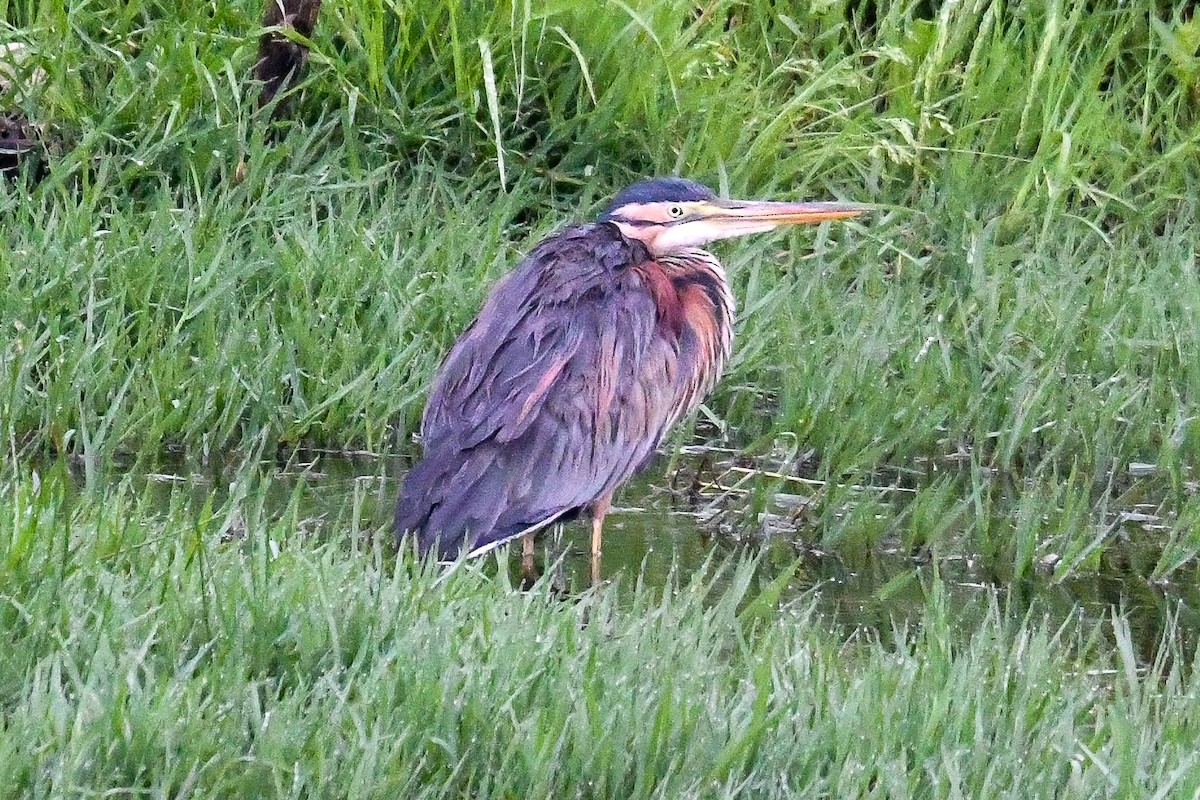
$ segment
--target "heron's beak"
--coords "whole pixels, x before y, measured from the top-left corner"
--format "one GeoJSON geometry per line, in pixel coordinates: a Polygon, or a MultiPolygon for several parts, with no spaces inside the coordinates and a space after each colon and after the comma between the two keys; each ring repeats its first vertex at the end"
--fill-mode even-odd
{"type": "Polygon", "coordinates": [[[703,218],[722,226],[737,228],[745,224],[768,225],[773,228],[785,225],[818,223],[823,221],[844,219],[857,216],[871,210],[871,206],[859,204],[835,202],[785,202],[763,201],[718,200],[711,203],[703,218]]]}
{"type": "Polygon", "coordinates": [[[764,232],[787,225],[815,223],[856,217],[873,209],[868,205],[834,202],[783,202],[727,200],[720,199],[707,202],[692,215],[661,230],[650,244],[652,252],[666,252],[683,247],[697,246],[717,240],[764,232]]]}

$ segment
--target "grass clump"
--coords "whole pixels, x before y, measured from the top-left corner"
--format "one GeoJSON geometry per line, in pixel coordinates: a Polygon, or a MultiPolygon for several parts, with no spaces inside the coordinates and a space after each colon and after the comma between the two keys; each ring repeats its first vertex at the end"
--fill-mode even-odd
{"type": "Polygon", "coordinates": [[[6,793],[37,798],[78,790],[218,797],[233,794],[443,797],[467,794],[612,797],[753,796],[1050,796],[1194,791],[1195,686],[1173,631],[1145,663],[1121,618],[1053,627],[1035,618],[1014,619],[983,600],[979,625],[961,626],[937,581],[928,586],[926,608],[914,626],[874,635],[834,628],[814,616],[811,596],[776,606],[780,585],[755,583],[751,563],[729,563],[662,590],[638,588],[620,604],[614,592],[555,599],[543,584],[526,594],[468,567],[439,582],[431,571],[383,556],[378,547],[316,542],[302,532],[294,513],[263,517],[261,485],[199,515],[183,515],[178,501],[153,514],[127,485],[91,502],[74,502],[53,470],[40,482],[6,480],[2,496],[4,617],[10,641],[0,658],[6,793]]]}
{"type": "Polygon", "coordinates": [[[252,4],[229,2],[192,10],[142,1],[115,12],[85,5],[8,10],[47,77],[20,96],[35,117],[52,120],[71,152],[29,196],[9,194],[11,280],[3,307],[22,333],[6,351],[10,388],[4,410],[18,438],[62,444],[55,429],[95,432],[112,448],[142,448],[164,440],[221,448],[258,437],[380,447],[390,426],[411,427],[414,401],[451,333],[426,318],[461,324],[486,286],[541,235],[584,214],[635,174],[683,171],[736,193],[853,197],[887,206],[863,228],[794,235],[780,258],[778,242],[741,243],[727,248],[744,311],[739,356],[713,408],[748,440],[765,433],[795,432],[819,448],[838,472],[963,444],[997,465],[1152,460],[1165,447],[1185,459],[1195,455],[1186,405],[1194,391],[1195,282],[1188,277],[1196,245],[1194,86],[1162,31],[1190,31],[1184,20],[1153,21],[1130,8],[1087,14],[1080,3],[1029,11],[983,0],[930,13],[921,3],[840,4],[786,16],[764,2],[696,11],[687,3],[468,9],[437,3],[391,12],[351,2],[328,5],[295,124],[284,138],[264,143],[261,117],[240,89],[256,33],[252,4]],[[76,363],[104,383],[103,366],[142,363],[140,348],[174,356],[160,380],[115,381],[75,399],[76,363]],[[191,358],[212,369],[219,400],[172,409],[162,385],[184,382],[191,358]],[[247,183],[234,186],[228,175],[247,147],[247,183]],[[303,330],[344,325],[345,344],[303,330]],[[65,37],[64,53],[51,60],[39,43],[65,37]],[[842,438],[849,429],[875,432],[869,443],[842,438]],[[218,331],[226,364],[209,352],[218,331]],[[308,363],[312,349],[338,356],[308,363]],[[123,296],[135,278],[143,295],[123,296]]]}

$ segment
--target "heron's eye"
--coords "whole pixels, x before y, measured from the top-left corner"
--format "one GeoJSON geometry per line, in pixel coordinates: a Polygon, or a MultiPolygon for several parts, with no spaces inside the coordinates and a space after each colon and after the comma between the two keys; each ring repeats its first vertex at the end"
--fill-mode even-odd
{"type": "Polygon", "coordinates": [[[684,211],[682,207],[677,205],[669,207],[668,211],[668,215],[673,219],[678,219],[684,216],[684,211]]]}

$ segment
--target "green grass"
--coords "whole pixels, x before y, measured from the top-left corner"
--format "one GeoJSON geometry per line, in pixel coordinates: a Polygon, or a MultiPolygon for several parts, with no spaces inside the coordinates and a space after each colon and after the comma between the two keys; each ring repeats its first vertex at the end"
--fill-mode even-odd
{"type": "Polygon", "coordinates": [[[738,561],[676,581],[673,591],[636,587],[619,603],[616,591],[556,599],[544,583],[526,594],[468,567],[439,582],[431,571],[393,560],[376,544],[323,543],[300,532],[295,511],[264,517],[260,486],[205,514],[184,513],[181,491],[162,513],[149,514],[129,486],[107,492],[103,503],[75,502],[64,491],[63,473],[53,468],[36,484],[28,476],[4,484],[0,508],[6,531],[0,562],[6,644],[0,656],[5,733],[0,751],[5,796],[44,797],[103,791],[151,796],[543,797],[856,796],[982,797],[1189,796],[1199,789],[1194,742],[1200,719],[1195,675],[1173,626],[1146,662],[1125,619],[1071,620],[1059,627],[978,601],[967,625],[937,579],[925,586],[926,607],[912,626],[850,635],[815,616],[812,596],[777,604],[781,584],[755,581],[752,562],[738,561]]]}
{"type": "MultiPolygon", "coordinates": [[[[297,511],[270,513],[260,455],[303,445],[407,455],[432,371],[492,286],[540,237],[590,215],[636,175],[683,173],[733,195],[873,201],[880,209],[867,220],[719,245],[740,302],[734,359],[694,430],[745,453],[759,472],[727,503],[733,527],[754,534],[783,491],[808,496],[791,538],[859,564],[884,548],[976,562],[986,579],[1010,587],[1115,573],[1140,589],[1193,583],[1200,568],[1200,279],[1200,20],[1118,4],[836,0],[793,7],[766,1],[499,4],[325,0],[308,71],[288,120],[271,125],[244,82],[257,49],[259,2],[0,3],[5,39],[28,45],[7,101],[44,126],[54,154],[44,181],[0,183],[0,430],[3,434],[0,612],[15,644],[2,654],[3,782],[35,797],[103,786],[153,794],[462,796],[807,794],[816,796],[1189,795],[1195,792],[1192,645],[1168,633],[1162,645],[1130,651],[1127,618],[1055,628],[998,610],[959,630],[938,580],[924,578],[929,607],[911,629],[848,639],[802,599],[765,625],[737,617],[761,586],[700,577],[677,596],[649,591],[558,604],[466,570],[437,588],[429,574],[377,552],[385,513],[334,520],[328,539],[310,537],[297,511]],[[121,464],[149,465],[167,448],[196,464],[234,463],[210,490],[209,512],[104,483],[121,464]],[[36,490],[27,464],[60,457],[84,463],[89,485],[75,498],[50,477],[36,490]]],[[[741,481],[720,462],[703,478],[741,481]]]]}

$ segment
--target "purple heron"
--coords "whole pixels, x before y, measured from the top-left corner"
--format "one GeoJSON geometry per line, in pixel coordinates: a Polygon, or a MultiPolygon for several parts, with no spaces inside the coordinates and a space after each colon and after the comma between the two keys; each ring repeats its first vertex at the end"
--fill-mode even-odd
{"type": "Polygon", "coordinates": [[[435,378],[422,421],[423,456],[405,478],[394,518],[398,540],[413,533],[419,552],[445,559],[482,554],[524,535],[531,562],[533,532],[586,513],[592,520],[593,578],[598,572],[603,521],[615,490],[647,464],[673,424],[693,411],[717,382],[732,347],[734,300],[721,263],[699,246],[716,240],[767,231],[786,225],[842,219],[865,213],[869,206],[843,203],[799,203],[726,200],[700,184],[677,177],[643,180],[619,193],[594,223],[566,228],[546,239],[493,288],[480,313],[453,346],[435,378]]]}

